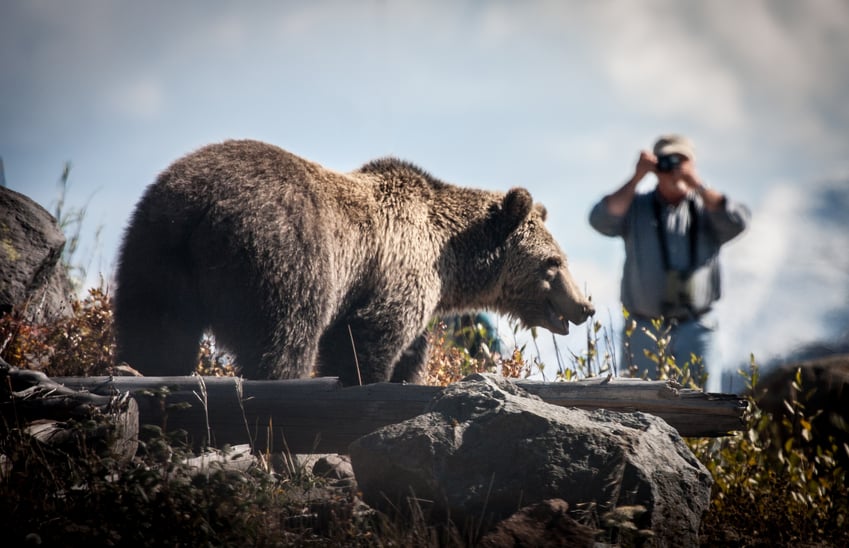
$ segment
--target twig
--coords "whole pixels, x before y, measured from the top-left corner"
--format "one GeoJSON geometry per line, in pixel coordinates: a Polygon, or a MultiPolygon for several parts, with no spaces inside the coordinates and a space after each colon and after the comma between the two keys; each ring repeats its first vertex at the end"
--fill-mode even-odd
{"type": "Polygon", "coordinates": [[[207,443],[211,445],[212,443],[211,429],[209,420],[208,403],[208,394],[205,382],[202,376],[195,373],[192,375],[197,377],[200,388],[200,394],[194,391],[193,393],[201,403],[203,407],[207,433],[207,443]]]}
{"type": "Polygon", "coordinates": [[[251,434],[246,411],[244,405],[244,390],[243,386],[244,380],[242,377],[234,377],[234,384],[237,396],[237,400],[242,413],[243,420],[251,449],[255,449],[254,444],[254,440],[251,434]]]}
{"type": "Polygon", "coordinates": [[[350,324],[347,325],[351,342],[358,379],[360,387],[363,384],[356,350],[354,339],[350,325],[350,324]]]}

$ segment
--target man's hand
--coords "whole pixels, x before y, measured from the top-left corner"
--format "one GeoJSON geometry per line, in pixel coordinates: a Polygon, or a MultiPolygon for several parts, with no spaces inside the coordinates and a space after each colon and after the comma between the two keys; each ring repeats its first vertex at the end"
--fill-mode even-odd
{"type": "Polygon", "coordinates": [[[696,172],[695,164],[691,161],[684,161],[680,166],[678,172],[680,177],[678,182],[683,182],[687,189],[698,191],[704,186],[700,178],[696,172]]]}
{"type": "Polygon", "coordinates": [[[657,157],[652,153],[642,149],[635,170],[634,179],[639,181],[649,173],[652,173],[656,171],[657,161],[657,157]]]}
{"type": "Polygon", "coordinates": [[[695,166],[692,161],[688,161],[681,164],[679,171],[678,185],[682,185],[685,192],[691,189],[701,196],[708,211],[715,211],[722,208],[725,202],[725,198],[723,194],[715,190],[707,188],[696,172],[695,166]]]}

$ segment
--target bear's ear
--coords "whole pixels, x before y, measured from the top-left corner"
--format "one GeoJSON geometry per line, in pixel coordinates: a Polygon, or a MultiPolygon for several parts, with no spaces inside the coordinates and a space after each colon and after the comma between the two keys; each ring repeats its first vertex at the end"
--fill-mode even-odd
{"type": "Polygon", "coordinates": [[[529,191],[523,188],[512,188],[505,196],[502,202],[502,210],[508,225],[512,229],[516,227],[527,218],[530,213],[533,206],[533,200],[529,191]]]}
{"type": "Polygon", "coordinates": [[[540,203],[536,203],[535,205],[534,203],[534,208],[538,213],[542,221],[545,222],[547,219],[547,210],[544,205],[540,203]]]}

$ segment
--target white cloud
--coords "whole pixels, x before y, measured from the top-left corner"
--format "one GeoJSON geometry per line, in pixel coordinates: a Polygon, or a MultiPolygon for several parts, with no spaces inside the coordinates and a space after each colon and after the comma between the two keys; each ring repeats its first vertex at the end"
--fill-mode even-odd
{"type": "Polygon", "coordinates": [[[685,22],[686,10],[681,3],[654,3],[649,9],[644,3],[600,3],[593,19],[600,27],[593,40],[604,69],[624,102],[645,113],[668,119],[683,115],[706,127],[718,130],[735,130],[748,123],[739,78],[717,55],[713,43],[692,30],[685,22]]]}
{"type": "Polygon", "coordinates": [[[116,84],[106,90],[106,103],[113,112],[131,119],[141,120],[154,118],[161,114],[164,104],[164,92],[162,84],[157,79],[140,77],[130,81],[116,84]]]}
{"type": "Polygon", "coordinates": [[[723,336],[732,339],[727,346],[734,346],[739,342],[745,344],[749,341],[738,341],[737,333],[749,330],[766,307],[778,288],[776,282],[788,263],[793,237],[804,202],[805,195],[798,189],[786,184],[775,186],[761,207],[754,211],[750,228],[739,239],[724,248],[721,257],[725,280],[723,291],[724,295],[719,305],[723,318],[723,336]]]}
{"type": "MultiPolygon", "coordinates": [[[[762,0],[734,4],[734,17],[729,17],[727,4],[723,2],[702,3],[708,34],[721,54],[722,62],[733,69],[746,86],[747,108],[759,116],[759,131],[770,143],[803,146],[813,142],[835,143],[845,139],[849,114],[844,107],[849,90],[849,80],[841,67],[849,66],[849,5],[840,0],[820,0],[813,2],[791,2],[783,3],[762,0]]],[[[829,151],[832,155],[840,153],[832,144],[829,151]]]]}
{"type": "MultiPolygon", "coordinates": [[[[827,219],[817,217],[812,198],[825,198],[824,185],[811,184],[807,189],[784,184],[776,186],[760,208],[754,211],[751,230],[723,251],[724,272],[726,276],[723,298],[719,305],[722,322],[720,333],[727,365],[738,365],[752,352],[760,362],[785,354],[801,344],[834,336],[834,331],[845,326],[829,326],[827,314],[844,310],[849,296],[849,234],[830,226],[827,219]]],[[[831,210],[830,215],[841,214],[831,210]]]]}
{"type": "Polygon", "coordinates": [[[586,25],[594,30],[586,36],[592,47],[586,50],[598,60],[622,102],[632,111],[663,121],[674,121],[692,132],[699,132],[752,148],[756,154],[767,155],[770,149],[779,152],[802,151],[814,165],[837,164],[844,156],[849,123],[849,111],[844,107],[849,93],[849,80],[843,67],[849,66],[849,4],[839,0],[820,0],[813,2],[777,2],[773,1],[685,3],[663,0],[648,2],[596,2],[584,14],[586,25]]]}

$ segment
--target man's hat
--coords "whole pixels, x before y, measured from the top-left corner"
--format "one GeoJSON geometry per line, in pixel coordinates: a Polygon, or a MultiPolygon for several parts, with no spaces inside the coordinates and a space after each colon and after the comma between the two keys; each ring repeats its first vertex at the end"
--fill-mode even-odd
{"type": "Polygon", "coordinates": [[[659,157],[674,154],[680,154],[692,160],[695,160],[695,148],[691,141],[685,136],[677,134],[668,134],[660,137],[654,145],[654,154],[659,157]]]}

